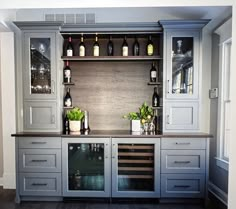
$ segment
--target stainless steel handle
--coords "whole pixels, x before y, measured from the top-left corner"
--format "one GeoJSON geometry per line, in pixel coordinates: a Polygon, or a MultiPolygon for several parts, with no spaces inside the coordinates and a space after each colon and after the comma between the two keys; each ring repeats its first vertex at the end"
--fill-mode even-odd
{"type": "Polygon", "coordinates": [[[192,161],[174,161],[174,163],[182,163],[187,164],[191,162],[192,161]]]}
{"type": "Polygon", "coordinates": [[[47,186],[49,184],[45,183],[32,183],[32,186],[47,186]]]}
{"type": "Polygon", "coordinates": [[[54,124],[55,124],[55,115],[52,115],[51,118],[51,123],[54,124]]]}
{"type": "Polygon", "coordinates": [[[55,92],[55,81],[53,80],[51,80],[51,89],[53,95],[55,92]]]}
{"type": "Polygon", "coordinates": [[[32,144],[46,144],[48,142],[32,142],[32,144]]]}
{"type": "Polygon", "coordinates": [[[174,185],[175,188],[189,188],[191,186],[187,185],[174,185]]]}
{"type": "Polygon", "coordinates": [[[32,162],[47,162],[47,160],[32,160],[32,162]]]}
{"type": "Polygon", "coordinates": [[[167,92],[169,95],[169,80],[167,80],[167,92]]]}
{"type": "Polygon", "coordinates": [[[108,156],[105,156],[106,159],[108,159],[108,156]]]}
{"type": "Polygon", "coordinates": [[[170,124],[170,116],[168,115],[166,116],[167,120],[167,124],[170,124]]]}
{"type": "Polygon", "coordinates": [[[192,143],[188,142],[177,142],[174,144],[179,145],[190,145],[192,143]]]}

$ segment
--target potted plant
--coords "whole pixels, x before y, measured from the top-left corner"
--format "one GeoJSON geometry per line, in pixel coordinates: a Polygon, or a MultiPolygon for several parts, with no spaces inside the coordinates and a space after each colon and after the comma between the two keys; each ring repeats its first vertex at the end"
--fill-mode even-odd
{"type": "Polygon", "coordinates": [[[84,117],[84,112],[78,107],[74,107],[73,109],[68,111],[67,114],[67,115],[69,122],[69,127],[71,132],[79,132],[81,129],[81,122],[84,117]]]}
{"type": "Polygon", "coordinates": [[[145,101],[139,109],[139,112],[131,112],[126,115],[125,115],[122,117],[131,121],[131,131],[134,132],[141,131],[141,124],[144,129],[146,125],[148,127],[150,122],[152,121],[153,115],[153,111],[152,107],[148,106],[146,102],[145,101]]]}
{"type": "Polygon", "coordinates": [[[128,113],[129,114],[123,116],[123,118],[127,119],[131,121],[131,131],[134,132],[140,132],[141,128],[140,123],[140,116],[138,112],[132,112],[128,113]]]}

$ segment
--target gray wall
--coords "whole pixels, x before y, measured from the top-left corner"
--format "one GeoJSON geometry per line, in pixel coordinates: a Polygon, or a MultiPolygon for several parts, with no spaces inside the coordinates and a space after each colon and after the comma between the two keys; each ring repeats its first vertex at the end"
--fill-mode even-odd
{"type": "MultiPolygon", "coordinates": [[[[0,75],[0,178],[3,177],[3,144],[2,129],[2,102],[1,87],[1,74],[0,75]]],[[[0,60],[1,62],[1,58],[0,56],[0,60]]],[[[0,67],[1,68],[1,64],[0,67]]],[[[1,69],[0,70],[1,73],[1,69]]]]}
{"type": "MultiPolygon", "coordinates": [[[[217,118],[218,104],[218,100],[217,98],[215,99],[211,99],[210,104],[210,133],[214,135],[215,136],[211,139],[210,146],[210,182],[222,190],[226,193],[228,193],[228,172],[225,170],[217,166],[215,157],[217,156],[217,118]]],[[[212,37],[212,59],[211,80],[211,88],[215,88],[218,87],[219,71],[219,36],[215,34],[212,37]]]]}

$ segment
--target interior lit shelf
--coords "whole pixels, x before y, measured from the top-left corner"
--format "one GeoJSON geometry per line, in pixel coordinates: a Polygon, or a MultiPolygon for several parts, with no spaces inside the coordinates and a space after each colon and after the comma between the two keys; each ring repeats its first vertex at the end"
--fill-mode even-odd
{"type": "Polygon", "coordinates": [[[77,56],[71,56],[73,57],[67,56],[61,56],[62,60],[75,61],[149,61],[162,60],[163,58],[159,56],[96,56],[98,57],[92,56],[83,56],[85,57],[77,56]]]}

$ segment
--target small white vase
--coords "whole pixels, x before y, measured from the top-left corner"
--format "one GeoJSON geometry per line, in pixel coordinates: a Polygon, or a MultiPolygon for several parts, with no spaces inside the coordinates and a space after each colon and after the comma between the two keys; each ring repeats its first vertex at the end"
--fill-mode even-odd
{"type": "Polygon", "coordinates": [[[134,132],[140,132],[141,131],[141,127],[140,120],[131,120],[131,131],[134,132]]]}
{"type": "Polygon", "coordinates": [[[71,132],[80,132],[81,126],[81,121],[69,121],[69,127],[71,132]]]}

